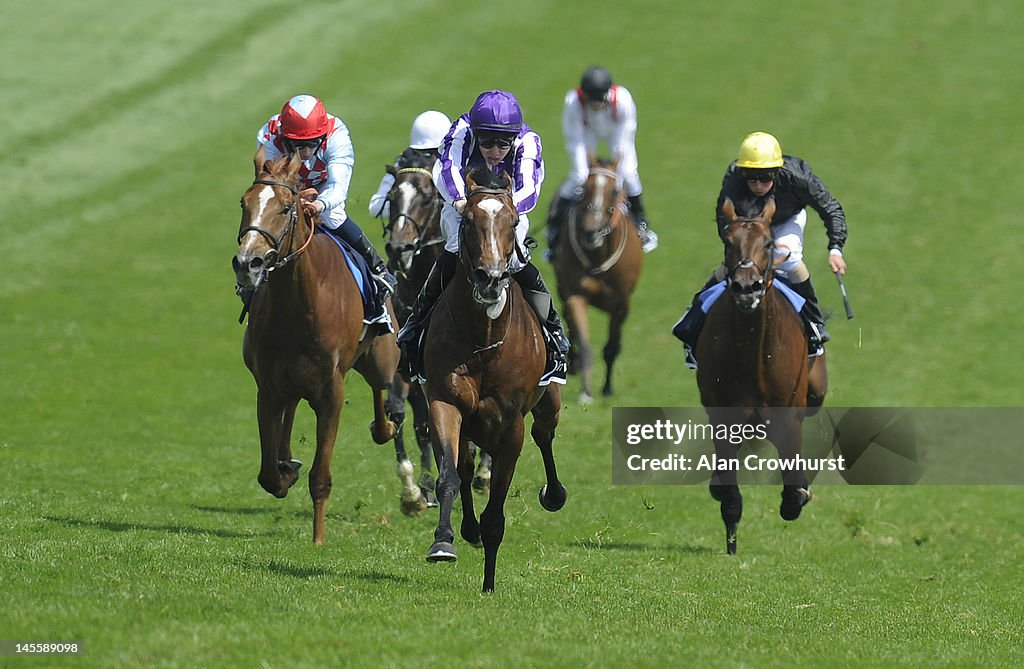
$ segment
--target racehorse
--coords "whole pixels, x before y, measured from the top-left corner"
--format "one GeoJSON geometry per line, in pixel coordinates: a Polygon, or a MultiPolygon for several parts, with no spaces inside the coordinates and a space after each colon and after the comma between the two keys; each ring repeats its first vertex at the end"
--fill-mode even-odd
{"type": "MultiPolygon", "coordinates": [[[[411,151],[404,155],[400,168],[390,164],[385,169],[396,179],[387,197],[389,205],[389,220],[384,230],[387,241],[385,246],[389,267],[396,275],[398,282],[394,303],[399,325],[404,324],[432,266],[442,252],[444,240],[440,227],[441,197],[433,181],[431,170],[433,157],[411,151]]],[[[402,482],[401,509],[405,515],[417,515],[429,506],[436,506],[427,406],[424,392],[418,384],[410,384],[397,372],[389,387],[386,405],[389,417],[397,426],[394,442],[397,462],[397,475],[402,482]],[[412,406],[414,433],[420,452],[421,477],[417,485],[414,476],[414,468],[406,453],[404,442],[403,427],[406,414],[406,400],[412,406]]]]}
{"type": "Polygon", "coordinates": [[[617,176],[617,161],[598,160],[590,154],[590,168],[580,200],[569,210],[555,266],[558,292],[563,304],[568,326],[574,365],[581,374],[582,386],[580,403],[591,403],[591,375],[594,357],[589,334],[588,309],[590,304],[610,315],[608,339],[603,351],[606,368],[603,396],[612,395],[612,369],[621,349],[622,329],[630,310],[631,296],[636,286],[643,264],[643,254],[639,236],[627,210],[625,192],[617,176]]]}
{"type": "Polygon", "coordinates": [[[466,203],[460,228],[460,261],[454,276],[430,316],[424,354],[432,440],[438,465],[439,521],[427,559],[432,562],[457,560],[450,516],[455,496],[461,492],[463,514],[460,536],[471,545],[483,545],[485,556],[483,592],[494,591],[496,558],[505,530],[504,505],[524,439],[524,416],[533,413],[532,436],[542,455],[547,480],[539,495],[542,508],[555,512],[563,506],[568,495],[557,476],[552,446],[561,406],[559,384],[537,387],[545,366],[545,346],[540,322],[511,275],[513,253],[521,253],[516,244],[515,228],[518,221],[511,178],[482,167],[470,170],[466,176],[466,203]],[[468,443],[471,439],[493,458],[489,498],[477,521],[470,484],[474,469],[468,443]]]}
{"type": "MultiPolygon", "coordinates": [[[[731,201],[726,201],[722,208],[728,222],[724,235],[727,294],[713,304],[697,344],[697,383],[711,426],[733,425],[763,426],[764,432],[777,449],[780,461],[796,462],[802,448],[801,422],[821,406],[827,386],[824,355],[817,357],[811,366],[808,361],[808,341],[800,316],[775,285],[773,268],[782,249],[777,249],[768,226],[776,207],[771,199],[755,218],[739,218],[731,201]]],[[[714,472],[709,491],[720,504],[721,515],[726,526],[727,552],[735,555],[737,527],[742,514],[742,499],[737,482],[737,445],[727,438],[714,439],[716,460],[736,466],[714,472]]],[[[784,520],[795,520],[811,497],[805,472],[798,469],[783,470],[783,488],[780,514],[784,520]]]]}
{"type": "Polygon", "coordinates": [[[383,325],[364,326],[364,312],[357,284],[338,246],[325,234],[316,231],[300,205],[300,160],[297,153],[257,165],[256,179],[241,198],[242,216],[233,266],[241,294],[250,295],[248,324],[243,338],[243,359],[257,383],[257,413],[262,454],[259,483],[267,491],[282,499],[297,480],[300,462],[292,458],[290,439],[297,403],[304,398],[316,414],[316,450],[308,481],[313,504],[313,541],[323,544],[325,515],[332,484],[330,468],[344,397],[344,378],[350,368],[356,368],[373,390],[374,421],[371,425],[372,440],[381,445],[394,437],[395,425],[386,418],[383,392],[395,372],[399,355],[394,335],[383,325]]]}

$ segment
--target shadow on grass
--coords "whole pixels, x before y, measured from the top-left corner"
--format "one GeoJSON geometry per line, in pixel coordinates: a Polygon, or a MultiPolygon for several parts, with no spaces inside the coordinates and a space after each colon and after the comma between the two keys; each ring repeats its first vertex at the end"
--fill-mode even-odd
{"type": "Polygon", "coordinates": [[[591,550],[600,550],[634,552],[673,552],[689,554],[712,554],[718,552],[710,547],[690,544],[647,544],[628,542],[600,541],[595,539],[579,539],[569,543],[570,545],[591,550]]]}
{"type": "Polygon", "coordinates": [[[158,524],[96,520],[86,520],[73,518],[50,516],[43,516],[44,520],[75,528],[94,528],[113,532],[148,531],[162,532],[171,534],[210,535],[223,538],[246,538],[258,536],[271,536],[281,534],[280,532],[248,531],[239,531],[223,529],[210,529],[183,525],[167,524],[158,524]]]}
{"type": "Polygon", "coordinates": [[[317,566],[301,566],[272,561],[266,563],[245,565],[249,568],[255,568],[279,576],[285,576],[302,580],[307,580],[324,577],[336,577],[379,584],[386,583],[408,584],[412,583],[412,579],[407,577],[378,571],[361,571],[347,570],[336,573],[329,569],[317,566]]]}
{"type": "Polygon", "coordinates": [[[297,510],[283,510],[272,505],[257,507],[236,507],[218,506],[198,505],[192,504],[192,508],[199,511],[210,513],[221,513],[246,516],[265,515],[287,515],[300,516],[304,517],[309,515],[309,509],[297,510]]]}

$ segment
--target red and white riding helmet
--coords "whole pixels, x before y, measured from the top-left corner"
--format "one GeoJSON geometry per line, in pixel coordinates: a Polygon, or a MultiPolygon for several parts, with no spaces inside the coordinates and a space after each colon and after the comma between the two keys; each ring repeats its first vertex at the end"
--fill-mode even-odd
{"type": "Polygon", "coordinates": [[[282,135],[287,138],[297,140],[307,140],[323,136],[327,133],[329,126],[328,116],[322,102],[316,97],[305,94],[293,96],[283,107],[279,117],[282,135]]]}

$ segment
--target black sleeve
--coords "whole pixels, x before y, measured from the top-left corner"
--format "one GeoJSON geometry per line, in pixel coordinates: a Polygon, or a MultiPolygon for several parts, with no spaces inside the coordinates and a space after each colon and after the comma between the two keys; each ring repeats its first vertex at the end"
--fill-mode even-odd
{"type": "Polygon", "coordinates": [[[829,249],[837,249],[842,250],[847,240],[847,227],[844,210],[840,204],[823,183],[813,172],[808,164],[799,160],[799,169],[794,171],[796,177],[794,187],[800,190],[799,196],[818,213],[824,224],[829,241],[829,249]]]}

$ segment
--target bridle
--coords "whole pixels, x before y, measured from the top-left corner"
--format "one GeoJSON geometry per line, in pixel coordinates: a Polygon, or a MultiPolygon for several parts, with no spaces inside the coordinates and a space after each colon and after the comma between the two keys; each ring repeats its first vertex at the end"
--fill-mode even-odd
{"type": "Polygon", "coordinates": [[[272,233],[258,226],[250,225],[240,230],[237,241],[240,245],[243,237],[250,232],[255,232],[263,236],[272,246],[275,259],[274,264],[265,271],[269,273],[281,268],[288,264],[308,247],[314,235],[314,227],[311,221],[309,235],[300,248],[281,258],[281,250],[287,237],[293,241],[296,232],[300,205],[298,187],[288,183],[264,179],[255,179],[253,185],[261,184],[270,186],[287,188],[294,196],[293,202],[288,209],[289,220],[287,225],[279,237],[275,237],[272,233]]]}
{"type": "MultiPolygon", "coordinates": [[[[508,200],[508,206],[513,210],[514,220],[512,225],[513,229],[513,247],[518,258],[524,264],[528,261],[515,238],[514,231],[515,226],[518,222],[518,213],[516,209],[511,195],[507,190],[501,189],[481,187],[477,187],[466,193],[466,210],[470,207],[469,200],[478,195],[495,195],[508,200]]],[[[459,236],[460,234],[460,255],[464,258],[468,257],[465,243],[465,233],[467,225],[467,218],[464,214],[460,223],[459,236]]],[[[511,271],[511,255],[506,262],[505,271],[511,271]]],[[[471,275],[472,267],[467,266],[471,275]]]]}
{"type": "MultiPolygon", "coordinates": [[[[591,262],[579,239],[579,234],[576,223],[577,215],[577,207],[572,207],[569,213],[568,222],[570,244],[582,267],[588,270],[589,275],[597,275],[607,271],[616,264],[621,257],[625,249],[627,238],[627,234],[621,234],[617,246],[610,256],[597,266],[592,266],[591,262]]],[[[617,203],[619,190],[617,187],[614,192],[613,203],[610,207],[600,207],[595,204],[588,202],[583,209],[588,212],[606,211],[608,215],[604,220],[603,226],[594,235],[599,243],[595,248],[602,246],[605,238],[613,232],[616,209],[626,216],[624,203],[617,203]]],[[[601,175],[617,180],[618,176],[616,172],[604,167],[592,167],[589,175],[601,175]]]]}
{"type": "MultiPolygon", "coordinates": [[[[736,273],[740,270],[754,268],[761,279],[754,282],[750,288],[742,291],[730,291],[736,294],[749,293],[762,299],[773,282],[774,274],[771,270],[774,261],[776,246],[774,239],[769,239],[768,243],[761,248],[767,249],[768,259],[763,267],[758,267],[751,258],[744,258],[727,270],[726,277],[727,286],[731,289],[734,282],[736,273]]],[[[753,222],[748,220],[743,222],[753,222]]]]}
{"type": "MultiPolygon", "coordinates": [[[[419,167],[398,168],[396,175],[396,182],[389,193],[387,200],[392,207],[391,219],[384,227],[384,236],[389,236],[397,222],[403,218],[411,224],[416,234],[412,243],[401,246],[389,246],[390,254],[399,255],[411,251],[414,256],[419,254],[425,249],[444,242],[444,238],[439,234],[425,241],[423,239],[427,225],[434,219],[444,202],[439,193],[430,197],[430,207],[427,215],[421,223],[404,211],[394,213],[394,199],[392,195],[398,185],[397,180],[398,175],[411,173],[418,174],[424,174],[433,179],[432,171],[419,167]]],[[[423,194],[423,191],[417,188],[418,193],[423,194]]]]}

